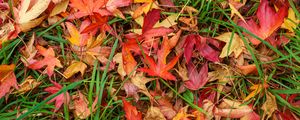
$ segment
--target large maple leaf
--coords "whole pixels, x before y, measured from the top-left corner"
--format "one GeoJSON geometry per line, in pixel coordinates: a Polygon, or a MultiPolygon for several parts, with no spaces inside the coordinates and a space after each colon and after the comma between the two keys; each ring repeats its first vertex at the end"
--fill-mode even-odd
{"type": "Polygon", "coordinates": [[[46,68],[46,72],[50,78],[53,74],[54,68],[56,66],[62,68],[62,66],[60,62],[55,56],[54,50],[50,47],[47,49],[43,47],[38,45],[37,47],[36,47],[39,53],[43,56],[45,57],[42,60],[33,62],[33,63],[28,66],[28,68],[34,69],[35,70],[40,69],[45,66],[47,66],[46,68]]]}
{"type": "Polygon", "coordinates": [[[197,68],[194,64],[190,62],[188,65],[189,79],[188,81],[185,81],[185,86],[189,89],[193,90],[197,90],[204,86],[208,81],[208,66],[206,62],[201,68],[199,72],[197,72],[197,68]]]}
{"type": "Polygon", "coordinates": [[[2,98],[4,96],[10,91],[11,87],[13,87],[17,89],[18,89],[18,87],[16,77],[13,71],[14,71],[15,65],[13,64],[9,65],[0,65],[0,89],[1,87],[0,92],[0,98],[2,98]]]}
{"type": "Polygon", "coordinates": [[[199,35],[193,34],[189,34],[191,35],[186,36],[184,46],[183,44],[184,50],[184,55],[187,62],[188,64],[190,60],[191,60],[194,49],[194,45],[196,49],[197,50],[199,51],[201,56],[202,56],[208,60],[214,62],[218,62],[219,60],[219,51],[216,50],[212,48],[212,47],[208,45],[211,44],[217,48],[221,47],[220,46],[219,43],[212,39],[206,38],[199,35]]]}
{"type": "Polygon", "coordinates": [[[180,56],[180,55],[175,56],[168,64],[167,61],[167,57],[171,50],[176,44],[178,40],[179,39],[170,39],[170,40],[166,37],[165,36],[161,46],[161,49],[157,51],[157,63],[155,63],[154,59],[147,55],[145,55],[144,61],[148,66],[150,68],[139,68],[140,71],[148,73],[148,75],[153,76],[158,76],[166,80],[176,80],[176,77],[169,72],[168,71],[174,67],[174,66],[177,62],[180,56]]]}
{"type": "MultiPolygon", "coordinates": [[[[65,93],[63,93],[59,95],[47,102],[47,104],[49,104],[55,101],[55,105],[56,109],[53,111],[56,112],[65,102],[65,104],[69,104],[70,98],[69,93],[67,92],[65,93]]],[[[53,81],[50,82],[55,86],[48,87],[43,90],[49,93],[54,94],[58,92],[58,91],[62,89],[62,86],[59,84],[53,81]]]]}
{"type": "Polygon", "coordinates": [[[137,111],[136,107],[131,105],[130,103],[125,100],[125,98],[122,99],[123,104],[123,108],[125,112],[125,116],[127,120],[142,120],[142,113],[138,111],[137,111]]]}
{"type": "MultiPolygon", "coordinates": [[[[238,25],[243,27],[248,30],[255,35],[261,38],[262,39],[266,39],[270,36],[281,26],[284,21],[284,19],[287,15],[288,11],[288,6],[286,5],[281,6],[278,11],[279,12],[276,12],[274,7],[271,7],[270,2],[267,0],[261,0],[261,2],[258,8],[256,15],[259,21],[259,24],[258,24],[252,19],[246,22],[246,24],[244,21],[240,21],[239,20],[238,25]]],[[[250,42],[254,44],[255,45],[257,45],[261,43],[261,41],[256,39],[252,37],[250,37],[250,42]]]]}

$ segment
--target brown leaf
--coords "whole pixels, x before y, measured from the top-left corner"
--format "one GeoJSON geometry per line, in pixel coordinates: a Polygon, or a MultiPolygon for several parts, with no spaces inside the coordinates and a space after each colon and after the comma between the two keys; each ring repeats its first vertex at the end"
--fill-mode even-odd
{"type": "Polygon", "coordinates": [[[126,76],[126,72],[125,72],[123,64],[123,60],[122,53],[118,53],[113,57],[113,61],[117,63],[118,63],[118,67],[117,71],[121,77],[121,79],[125,78],[123,77],[126,76]]]}
{"type": "Polygon", "coordinates": [[[274,111],[278,110],[275,96],[273,95],[271,94],[273,93],[267,92],[266,96],[266,100],[264,104],[263,104],[261,109],[264,111],[263,118],[261,119],[269,119],[272,115],[274,112],[274,111]]]}
{"type": "Polygon", "coordinates": [[[144,118],[144,120],[166,120],[166,119],[162,113],[161,112],[159,108],[157,107],[155,107],[151,106],[148,110],[144,118]]]}
{"type": "Polygon", "coordinates": [[[23,81],[25,82],[23,82],[19,85],[20,87],[21,88],[16,91],[13,93],[24,94],[29,91],[32,90],[37,87],[42,83],[35,80],[37,79],[35,79],[31,76],[29,76],[23,81]]]}
{"type": "Polygon", "coordinates": [[[65,12],[68,6],[69,2],[69,0],[56,0],[58,4],[56,4],[54,8],[52,10],[49,16],[51,17],[56,15],[62,12],[65,12]]]}
{"type": "Polygon", "coordinates": [[[138,74],[137,74],[131,78],[131,82],[136,86],[139,88],[139,92],[141,92],[148,96],[150,99],[154,99],[153,98],[148,91],[147,86],[146,88],[146,83],[151,82],[149,81],[155,80],[151,78],[147,78],[142,74],[144,73],[140,73],[138,74]]]}

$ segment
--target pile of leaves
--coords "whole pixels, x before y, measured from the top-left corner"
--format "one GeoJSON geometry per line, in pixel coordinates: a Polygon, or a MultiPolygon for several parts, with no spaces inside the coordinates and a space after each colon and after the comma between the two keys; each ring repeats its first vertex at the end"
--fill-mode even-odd
{"type": "Polygon", "coordinates": [[[205,1],[191,0],[29,0],[0,0],[0,118],[13,119],[123,119],[134,120],[147,119],[164,120],[168,119],[179,120],[198,119],[232,119],[255,120],[264,119],[287,120],[298,120],[300,113],[300,57],[299,0],[209,0],[205,1]]]}

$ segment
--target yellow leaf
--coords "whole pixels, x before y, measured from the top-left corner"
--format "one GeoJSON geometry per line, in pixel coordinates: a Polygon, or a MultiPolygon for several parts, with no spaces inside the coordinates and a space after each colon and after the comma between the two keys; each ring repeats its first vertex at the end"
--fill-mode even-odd
{"type": "Polygon", "coordinates": [[[192,114],[188,114],[187,112],[188,108],[188,106],[184,106],[186,107],[181,108],[174,118],[172,119],[175,120],[184,120],[188,118],[189,117],[196,117],[192,114]]]}
{"type": "Polygon", "coordinates": [[[252,90],[252,92],[243,100],[246,101],[252,98],[262,91],[263,86],[260,84],[256,84],[252,86],[251,85],[250,90],[252,90]]]}
{"type": "Polygon", "coordinates": [[[244,44],[241,38],[235,33],[232,34],[232,32],[229,32],[225,33],[219,36],[215,37],[217,39],[221,41],[226,42],[226,45],[224,46],[220,55],[221,58],[223,58],[230,55],[230,54],[234,52],[235,58],[236,58],[242,53],[244,48],[244,44]]]}
{"type": "Polygon", "coordinates": [[[168,28],[172,26],[177,24],[176,20],[178,16],[178,14],[173,14],[169,16],[161,22],[159,22],[154,25],[154,27],[164,27],[168,28]]]}
{"type": "Polygon", "coordinates": [[[87,65],[85,63],[78,61],[73,62],[69,67],[68,67],[64,73],[63,73],[66,79],[70,78],[70,77],[79,72],[80,72],[83,77],[83,73],[84,74],[86,67],[87,69],[87,65]]]}
{"type": "Polygon", "coordinates": [[[66,11],[67,8],[69,3],[69,0],[64,0],[59,3],[57,4],[56,5],[53,9],[50,14],[50,18],[52,16],[54,16],[62,12],[66,11]]]}
{"type": "Polygon", "coordinates": [[[137,74],[131,78],[131,80],[132,84],[133,84],[137,87],[139,88],[139,92],[141,92],[148,96],[149,98],[153,98],[152,97],[148,91],[147,86],[146,88],[146,83],[150,82],[151,81],[155,79],[147,78],[141,73],[138,74],[137,74]]]}
{"type": "Polygon", "coordinates": [[[271,94],[273,93],[267,92],[266,96],[266,100],[262,107],[262,110],[264,110],[263,118],[261,119],[268,119],[272,116],[273,112],[277,110],[277,105],[276,100],[274,95],[271,94]],[[264,117],[267,115],[267,118],[264,117]]]}
{"type": "Polygon", "coordinates": [[[281,26],[281,28],[287,29],[288,30],[294,33],[294,30],[300,22],[300,20],[296,18],[295,14],[292,8],[289,8],[288,13],[288,18],[285,18],[284,22],[281,26]]]}
{"type": "Polygon", "coordinates": [[[117,71],[121,76],[123,79],[125,75],[126,77],[126,73],[124,69],[123,64],[122,53],[118,53],[113,57],[113,61],[117,63],[118,63],[118,67],[117,71]]]}
{"type": "Polygon", "coordinates": [[[245,22],[246,22],[244,18],[243,17],[235,7],[234,7],[230,2],[229,5],[231,9],[231,17],[235,16],[233,15],[235,14],[245,22]]]}
{"type": "Polygon", "coordinates": [[[46,15],[44,15],[36,19],[29,21],[25,23],[23,23],[19,25],[22,32],[26,32],[37,26],[43,22],[43,21],[46,17],[46,15]]]}

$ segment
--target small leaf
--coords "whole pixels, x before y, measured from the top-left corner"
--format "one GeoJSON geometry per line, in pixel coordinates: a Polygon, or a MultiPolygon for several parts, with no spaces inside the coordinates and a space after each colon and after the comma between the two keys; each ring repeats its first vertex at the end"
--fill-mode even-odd
{"type": "Polygon", "coordinates": [[[144,118],[144,120],[166,120],[166,118],[164,116],[161,112],[159,108],[151,106],[148,110],[144,118]]]}
{"type": "Polygon", "coordinates": [[[266,100],[264,104],[262,105],[262,109],[264,112],[263,119],[269,119],[276,110],[278,110],[275,96],[273,95],[271,94],[273,93],[267,92],[266,96],[266,100]],[[267,116],[266,118],[264,117],[267,116]]]}
{"type": "Polygon", "coordinates": [[[185,85],[188,89],[193,90],[197,90],[204,86],[208,81],[208,66],[206,62],[201,68],[199,72],[197,71],[197,67],[195,67],[193,63],[190,62],[188,65],[189,79],[189,80],[184,82],[185,85]]]}
{"type": "Polygon", "coordinates": [[[79,61],[74,61],[65,71],[64,73],[63,73],[66,79],[70,78],[70,77],[79,72],[80,72],[82,76],[83,76],[87,67],[88,66],[84,63],[79,61]]]}
{"type": "Polygon", "coordinates": [[[18,22],[19,23],[21,24],[26,23],[36,18],[43,12],[47,9],[49,4],[50,4],[51,0],[21,0],[21,4],[18,16],[19,17],[18,22]],[[30,7],[30,4],[34,4],[34,5],[30,7]],[[35,4],[32,2],[36,1],[35,4]]]}
{"type": "Polygon", "coordinates": [[[23,82],[19,85],[20,87],[21,88],[14,92],[20,94],[24,94],[29,91],[32,90],[37,87],[42,83],[35,80],[37,79],[35,79],[31,76],[29,76],[23,81],[25,82],[23,82]]]}

